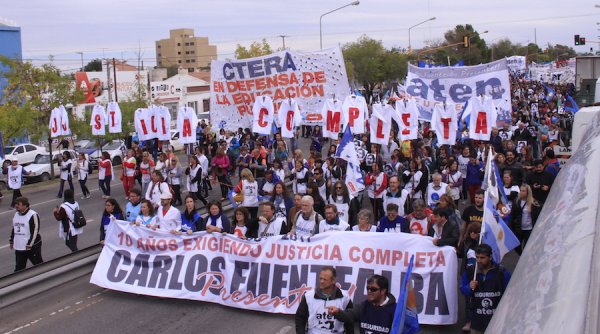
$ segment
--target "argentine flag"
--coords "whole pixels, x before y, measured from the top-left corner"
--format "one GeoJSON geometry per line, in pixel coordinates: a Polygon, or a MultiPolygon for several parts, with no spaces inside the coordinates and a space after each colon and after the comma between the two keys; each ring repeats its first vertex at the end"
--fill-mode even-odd
{"type": "Polygon", "coordinates": [[[500,263],[504,255],[521,244],[520,242],[503,220],[496,209],[496,206],[500,200],[499,192],[498,176],[493,164],[493,155],[490,150],[488,154],[484,179],[486,190],[484,200],[484,210],[482,227],[481,232],[480,243],[484,243],[490,245],[493,251],[493,259],[496,263],[500,263]]]}
{"type": "Polygon", "coordinates": [[[357,155],[350,127],[348,126],[345,130],[342,138],[336,152],[336,157],[343,159],[347,162],[347,169],[345,181],[351,196],[356,196],[361,191],[365,189],[364,180],[360,168],[360,162],[357,155]]]}

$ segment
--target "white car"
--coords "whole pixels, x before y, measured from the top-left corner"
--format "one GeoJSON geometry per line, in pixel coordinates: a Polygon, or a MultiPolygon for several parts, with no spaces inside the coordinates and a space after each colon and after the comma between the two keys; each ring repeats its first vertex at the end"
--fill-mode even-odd
{"type": "MultiPolygon", "coordinates": [[[[30,173],[27,175],[25,175],[25,181],[29,183],[38,182],[43,182],[49,180],[51,176],[50,157],[49,153],[45,153],[37,156],[33,163],[29,165],[24,167],[25,171],[30,173]]],[[[70,150],[62,150],[61,153],[53,153],[53,157],[52,161],[54,168],[54,176],[57,177],[60,175],[60,167],[58,163],[58,155],[66,151],[71,154],[71,159],[73,160],[72,171],[76,171],[76,163],[78,155],[76,151],[70,150]]]]}
{"type": "Polygon", "coordinates": [[[179,131],[175,130],[171,130],[171,138],[170,143],[172,152],[173,151],[180,151],[184,149],[184,144],[180,142],[180,138],[179,131]]]}
{"type": "MultiPolygon", "coordinates": [[[[17,157],[20,165],[26,165],[32,163],[35,159],[37,155],[42,154],[48,153],[47,148],[31,144],[21,144],[13,146],[4,146],[4,155],[7,160],[11,160],[11,157],[17,157]]],[[[2,162],[0,160],[0,165],[2,162]]]]}
{"type": "Polygon", "coordinates": [[[123,140],[114,140],[107,143],[102,146],[101,151],[97,150],[89,154],[89,160],[91,165],[95,168],[99,165],[97,161],[102,152],[108,152],[110,156],[113,166],[121,164],[125,155],[127,151],[127,148],[123,140]]]}

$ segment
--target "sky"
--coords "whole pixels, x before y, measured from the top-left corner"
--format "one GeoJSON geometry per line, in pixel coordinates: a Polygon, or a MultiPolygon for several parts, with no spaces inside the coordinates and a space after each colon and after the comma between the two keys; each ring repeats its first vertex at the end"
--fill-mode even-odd
{"type": "MultiPolygon", "coordinates": [[[[247,45],[265,38],[274,49],[283,46],[280,35],[284,35],[287,48],[310,51],[319,49],[319,19],[322,14],[348,4],[351,0],[306,0],[302,1],[272,0],[235,1],[229,0],[168,0],[125,1],[107,0],[94,2],[75,0],[32,0],[12,1],[4,0],[0,12],[0,17],[14,22],[21,27],[24,58],[38,64],[48,62],[51,54],[55,65],[64,70],[75,70],[81,66],[81,51],[85,63],[97,57],[124,59],[135,65],[140,54],[145,66],[155,66],[155,40],[168,38],[170,29],[193,28],[196,36],[208,37],[210,44],[216,45],[219,59],[233,58],[236,44],[247,45]]],[[[408,28],[432,17],[437,18],[411,29],[411,45],[413,49],[426,47],[431,41],[442,40],[445,32],[460,24],[472,24],[481,36],[490,44],[507,37],[514,43],[536,42],[543,47],[548,43],[572,46],[578,52],[587,52],[592,46],[597,52],[600,43],[590,43],[600,40],[600,7],[600,1],[572,0],[567,2],[555,0],[511,0],[497,1],[453,0],[419,0],[415,1],[389,0],[360,0],[360,4],[344,8],[324,16],[322,20],[323,48],[354,42],[363,35],[379,40],[387,47],[408,48],[408,28]],[[587,45],[575,47],[573,37],[575,33],[587,38],[587,45]]]]}

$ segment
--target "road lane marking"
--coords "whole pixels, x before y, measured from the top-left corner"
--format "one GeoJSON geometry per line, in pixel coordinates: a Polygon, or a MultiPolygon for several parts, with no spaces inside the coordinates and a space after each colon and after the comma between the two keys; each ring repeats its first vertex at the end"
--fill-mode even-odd
{"type": "MultiPolygon", "coordinates": [[[[30,207],[34,207],[45,204],[50,203],[55,201],[59,201],[62,202],[62,199],[60,198],[54,198],[46,201],[40,202],[33,204],[30,205],[30,207]]],[[[9,213],[13,213],[16,211],[13,209],[11,209],[6,211],[0,212],[0,216],[1,215],[9,213]]],[[[90,192],[95,192],[101,189],[99,188],[93,188],[95,189],[91,189],[90,192]]],[[[121,183],[120,182],[116,182],[114,183],[115,184],[111,183],[111,189],[113,185],[117,185],[121,183]]]]}

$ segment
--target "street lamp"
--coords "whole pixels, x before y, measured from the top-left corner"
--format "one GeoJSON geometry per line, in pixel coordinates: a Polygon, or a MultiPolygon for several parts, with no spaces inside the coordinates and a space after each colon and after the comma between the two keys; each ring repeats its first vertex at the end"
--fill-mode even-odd
{"type": "Polygon", "coordinates": [[[319,21],[320,27],[320,48],[322,51],[322,19],[324,16],[334,12],[342,9],[349,6],[356,6],[360,4],[360,1],[357,0],[345,5],[325,13],[320,16],[320,23],[319,21]]]}
{"type": "Polygon", "coordinates": [[[428,19],[409,27],[408,32],[408,45],[409,53],[412,53],[411,42],[411,29],[415,27],[430,21],[432,21],[436,19],[436,17],[433,17],[428,19]]]}
{"type": "Polygon", "coordinates": [[[81,55],[81,70],[82,72],[84,68],[83,53],[83,52],[74,52],[81,55]]]}

